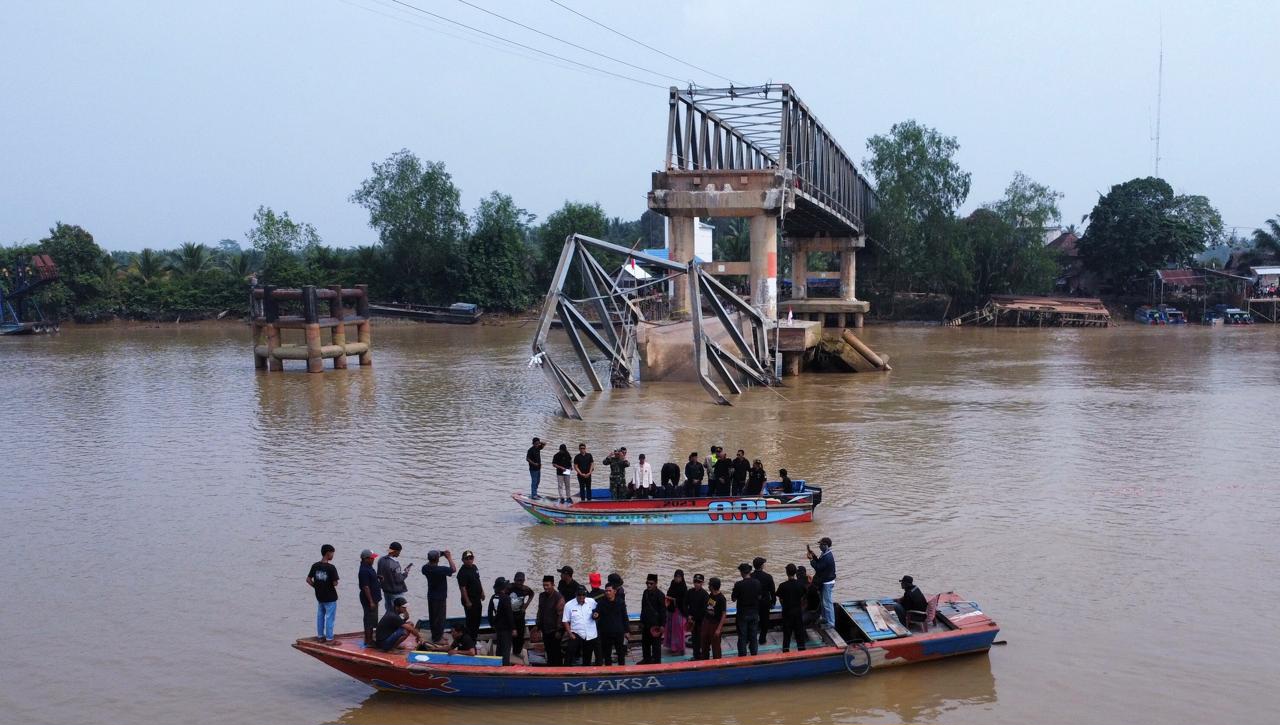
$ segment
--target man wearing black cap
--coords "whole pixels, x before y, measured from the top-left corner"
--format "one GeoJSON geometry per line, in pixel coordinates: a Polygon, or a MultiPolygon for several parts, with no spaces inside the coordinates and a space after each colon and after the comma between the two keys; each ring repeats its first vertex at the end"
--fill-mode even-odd
{"type": "Polygon", "coordinates": [[[560,444],[559,448],[552,458],[552,462],[556,472],[557,490],[558,498],[556,503],[568,504],[572,503],[571,497],[570,478],[572,466],[572,458],[565,444],[560,444]]]}
{"type": "Polygon", "coordinates": [[[561,629],[565,600],[556,589],[554,576],[546,575],[543,579],[543,591],[539,594],[537,620],[537,626],[542,635],[547,666],[563,666],[563,645],[561,635],[561,629]]]}
{"type": "Polygon", "coordinates": [[[524,572],[516,572],[508,590],[512,609],[515,632],[512,645],[512,652],[515,657],[525,659],[522,654],[527,636],[527,608],[534,596],[534,591],[525,584],[526,577],[524,572]]]}
{"type": "Polygon", "coordinates": [[[369,549],[364,549],[361,553],[361,562],[358,573],[358,579],[359,597],[363,611],[364,645],[371,646],[375,645],[374,632],[378,622],[378,613],[379,603],[383,600],[379,581],[373,565],[376,555],[369,549]]]}
{"type": "Polygon", "coordinates": [[[513,612],[509,595],[509,588],[507,580],[499,576],[494,583],[493,595],[490,599],[488,607],[488,618],[494,632],[498,655],[502,658],[502,662],[504,666],[510,665],[515,626],[513,612]]]}
{"type": "Polygon", "coordinates": [[[754,571],[751,576],[761,583],[761,598],[758,606],[759,612],[759,630],[758,639],[760,646],[765,644],[770,622],[771,611],[776,602],[776,593],[774,580],[771,575],[764,571],[765,557],[755,557],[752,563],[754,571]]]}
{"type": "Polygon", "coordinates": [[[394,541],[389,545],[387,555],[377,562],[377,571],[384,597],[387,613],[392,613],[394,609],[394,599],[407,593],[406,578],[413,568],[413,563],[409,564],[402,569],[397,559],[402,549],[401,545],[398,541],[394,541]]]}
{"type": "Polygon", "coordinates": [[[700,632],[704,622],[706,608],[709,595],[704,588],[704,574],[698,573],[693,576],[693,586],[686,594],[684,604],[689,616],[689,628],[693,652],[693,660],[699,660],[706,659],[707,653],[703,647],[700,632]]]}
{"type": "Polygon", "coordinates": [[[428,562],[420,569],[427,581],[428,619],[430,626],[432,642],[438,644],[442,643],[447,607],[447,579],[455,574],[457,569],[450,550],[429,550],[428,555],[428,562]],[[446,558],[449,566],[444,566],[439,563],[441,552],[446,558]]]}
{"type": "Polygon", "coordinates": [[[813,580],[821,596],[821,614],[823,625],[828,628],[834,627],[834,611],[833,594],[836,577],[836,570],[831,538],[823,537],[819,540],[820,554],[815,554],[810,547],[806,544],[806,553],[812,564],[814,572],[813,580]]]}
{"type": "Polygon", "coordinates": [[[533,437],[531,446],[528,450],[526,456],[526,460],[528,464],[531,483],[530,492],[530,498],[539,500],[538,489],[540,483],[541,465],[541,449],[546,445],[537,437],[533,437]]]}
{"type": "Polygon", "coordinates": [[[566,603],[572,600],[576,594],[580,584],[573,579],[574,571],[572,567],[566,565],[557,570],[561,577],[559,582],[556,588],[566,603]]]}
{"type": "Polygon", "coordinates": [[[789,652],[792,638],[796,640],[798,649],[802,651],[806,649],[806,637],[803,620],[804,603],[806,596],[806,587],[797,577],[798,571],[795,564],[788,564],[786,568],[787,580],[778,585],[776,593],[782,608],[782,620],[781,625],[783,636],[782,652],[789,652]]]}
{"type": "Polygon", "coordinates": [[[758,654],[759,616],[759,606],[761,599],[761,583],[751,576],[752,566],[744,562],[739,565],[741,579],[735,583],[731,593],[731,598],[736,604],[737,645],[739,657],[747,656],[748,650],[752,656],[758,654]]]}
{"type": "Polygon", "coordinates": [[[410,622],[406,599],[398,595],[392,600],[393,611],[384,614],[377,624],[374,637],[377,647],[385,651],[394,650],[407,636],[412,635],[420,642],[422,641],[420,634],[414,625],[410,622]]]}
{"type": "Polygon", "coordinates": [[[894,600],[893,609],[904,626],[908,626],[908,620],[907,611],[925,612],[928,607],[928,602],[925,596],[918,586],[914,585],[913,576],[907,575],[900,578],[900,584],[904,592],[903,596],[894,600]]]}
{"type": "Polygon", "coordinates": [[[484,593],[478,570],[474,562],[475,558],[473,551],[467,550],[462,553],[463,566],[459,570],[456,576],[460,592],[464,613],[467,631],[473,640],[477,638],[481,620],[484,597],[484,593]]]}
{"type": "Polygon", "coordinates": [[[639,664],[657,664],[661,662],[661,647],[666,619],[665,595],[658,587],[658,576],[652,573],[647,575],[645,589],[642,595],[640,623],[642,630],[642,658],[639,664]]]}

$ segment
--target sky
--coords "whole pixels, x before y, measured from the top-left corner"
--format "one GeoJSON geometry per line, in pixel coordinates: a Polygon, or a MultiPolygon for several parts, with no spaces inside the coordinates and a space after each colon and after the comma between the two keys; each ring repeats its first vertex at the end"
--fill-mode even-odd
{"type": "Polygon", "coordinates": [[[959,139],[958,162],[973,175],[967,210],[997,199],[1017,170],[1063,193],[1063,223],[1077,223],[1111,185],[1154,172],[1158,57],[1164,37],[1160,173],[1178,193],[1204,194],[1242,234],[1280,214],[1280,2],[772,2],[715,0],[624,2],[561,0],[567,6],[704,71],[648,50],[545,0],[466,0],[536,29],[646,69],[629,68],[532,32],[454,0],[404,0],[418,8],[585,64],[646,80],[649,86],[569,65],[448,24],[389,0],[60,1],[6,2],[0,25],[0,245],[38,241],[56,221],[82,225],[107,249],[171,248],[184,241],[243,240],[260,204],[314,225],[326,243],[340,247],[377,242],[365,211],[348,200],[374,163],[403,148],[447,166],[468,210],[492,190],[505,192],[541,220],[567,200],[599,202],[608,215],[634,219],[643,212],[651,174],[664,164],[668,88],[675,78],[707,85],[788,82],[861,168],[867,138],[911,118],[959,139]]]}

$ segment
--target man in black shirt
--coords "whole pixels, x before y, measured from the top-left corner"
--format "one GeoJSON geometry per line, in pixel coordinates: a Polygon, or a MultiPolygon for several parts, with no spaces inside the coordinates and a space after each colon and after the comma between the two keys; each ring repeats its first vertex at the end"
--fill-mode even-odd
{"type": "Polygon", "coordinates": [[[713,468],[712,475],[716,496],[726,496],[730,494],[731,481],[733,470],[732,461],[726,457],[719,456],[713,468]]]}
{"type": "Polygon", "coordinates": [[[893,609],[904,626],[909,626],[907,613],[912,611],[921,612],[927,612],[928,602],[925,596],[918,586],[914,585],[913,576],[907,575],[900,578],[900,584],[905,592],[903,596],[894,600],[893,609]]]}
{"type": "Polygon", "coordinates": [[[723,626],[727,618],[727,602],[721,591],[721,581],[716,577],[712,577],[708,583],[710,588],[706,606],[704,608],[704,614],[700,627],[701,646],[704,658],[722,659],[721,642],[723,626]]]}
{"type": "Polygon", "coordinates": [[[434,651],[441,651],[451,654],[473,656],[477,654],[474,640],[466,633],[464,625],[459,623],[454,623],[451,627],[452,642],[448,643],[441,642],[421,645],[416,649],[434,651]]]}
{"type": "Polygon", "coordinates": [[[556,474],[558,503],[565,504],[571,504],[570,476],[572,472],[572,457],[565,444],[560,444],[559,449],[553,456],[552,461],[556,474]]]}
{"type": "Polygon", "coordinates": [[[736,496],[740,496],[744,491],[751,466],[750,462],[745,456],[744,450],[739,449],[735,457],[732,462],[732,495],[736,496]]]}
{"type": "Polygon", "coordinates": [[[665,462],[660,470],[660,483],[663,489],[672,492],[668,495],[675,495],[675,490],[679,488],[680,484],[680,469],[677,463],[671,462],[665,462]]]}
{"type": "Polygon", "coordinates": [[[613,585],[609,583],[604,590],[605,594],[598,604],[593,615],[596,620],[601,653],[605,667],[614,664],[612,655],[616,655],[618,666],[625,666],[625,655],[627,648],[626,636],[628,627],[628,615],[624,601],[617,597],[617,592],[613,585]]]}
{"type": "Polygon", "coordinates": [[[455,574],[457,569],[449,549],[442,551],[432,550],[428,551],[428,563],[421,568],[421,572],[427,580],[428,620],[430,624],[432,642],[438,644],[442,642],[447,608],[447,579],[455,574]],[[446,558],[449,566],[444,566],[439,563],[441,552],[446,558]]]}
{"type": "Polygon", "coordinates": [[[379,603],[383,600],[379,580],[373,565],[376,555],[369,549],[364,549],[361,553],[361,562],[358,573],[358,585],[359,597],[363,611],[364,646],[373,646],[375,642],[373,635],[379,618],[378,613],[379,603]]]}
{"type": "Polygon", "coordinates": [[[420,644],[422,639],[417,629],[409,620],[409,614],[406,600],[402,597],[395,597],[393,601],[393,611],[387,613],[380,619],[376,628],[374,637],[377,647],[385,651],[394,650],[408,635],[413,635],[420,644]]]}
{"type": "Polygon", "coordinates": [[[737,644],[739,657],[746,656],[749,650],[751,655],[758,655],[759,603],[761,599],[761,583],[751,576],[752,566],[744,562],[738,567],[742,578],[734,584],[731,595],[732,599],[736,604],[737,644]]]}
{"type": "Polygon", "coordinates": [[[547,666],[563,666],[563,646],[561,636],[561,625],[565,600],[555,588],[555,578],[547,574],[543,579],[543,591],[539,594],[537,620],[537,626],[542,635],[547,666]]]}
{"type": "Polygon", "coordinates": [[[763,646],[766,642],[766,637],[770,624],[770,617],[772,608],[776,602],[775,584],[771,575],[764,571],[765,557],[756,557],[752,562],[754,570],[751,576],[761,583],[761,596],[759,604],[759,629],[758,642],[763,646]]]}
{"type": "Polygon", "coordinates": [[[803,620],[803,612],[806,593],[804,584],[797,579],[797,566],[789,563],[786,567],[787,579],[777,587],[777,597],[781,604],[782,612],[783,652],[788,652],[794,635],[799,650],[803,651],[806,647],[806,636],[803,620]]]}
{"type": "Polygon", "coordinates": [[[642,658],[639,664],[657,664],[661,662],[661,647],[666,619],[665,595],[658,588],[658,576],[651,573],[646,576],[646,587],[642,595],[640,622],[642,631],[642,658]]]}
{"type": "Polygon", "coordinates": [[[537,437],[533,437],[532,442],[532,446],[527,450],[526,459],[529,469],[531,483],[530,494],[530,498],[539,500],[538,489],[540,483],[541,465],[541,449],[546,445],[537,437]]]}
{"type": "Polygon", "coordinates": [[[316,641],[336,644],[333,633],[337,602],[338,597],[336,587],[339,577],[336,567],[331,564],[335,550],[332,545],[326,544],[321,547],[321,560],[313,563],[306,578],[307,584],[313,588],[317,602],[316,629],[317,633],[316,641]]]}
{"type": "Polygon", "coordinates": [[[574,571],[572,567],[566,565],[561,567],[558,572],[561,576],[560,580],[556,587],[566,604],[575,597],[580,585],[573,577],[574,571]]]}
{"type": "Polygon", "coordinates": [[[462,555],[463,565],[459,570],[456,576],[461,596],[461,601],[463,606],[467,632],[474,639],[478,636],[484,599],[484,593],[478,570],[474,562],[475,557],[473,551],[467,550],[462,555]]]}
{"type": "Polygon", "coordinates": [[[594,467],[594,457],[587,451],[585,443],[580,443],[578,448],[579,452],[573,459],[573,467],[578,479],[579,489],[579,497],[581,501],[592,501],[591,486],[591,478],[594,467]]]}
{"type": "MultiPolygon", "coordinates": [[[[684,471],[686,480],[685,485],[685,496],[692,498],[699,495],[701,486],[706,474],[705,466],[698,459],[698,454],[695,452],[689,455],[684,471]]],[[[708,491],[708,495],[713,495],[713,492],[708,491]]]]}
{"type": "Polygon", "coordinates": [[[706,659],[707,654],[702,645],[700,630],[703,625],[708,596],[708,592],[703,588],[704,576],[700,573],[693,576],[693,588],[686,593],[685,602],[685,607],[689,617],[689,627],[693,651],[693,660],[699,660],[706,659]]]}
{"type": "Polygon", "coordinates": [[[512,608],[515,634],[513,638],[512,649],[513,655],[524,659],[522,653],[527,637],[527,608],[534,596],[534,591],[525,584],[526,578],[524,572],[516,572],[509,588],[509,597],[512,608]]]}
{"type": "Polygon", "coordinates": [[[514,617],[509,594],[509,588],[506,578],[498,577],[494,583],[494,590],[488,606],[488,614],[489,622],[493,630],[498,654],[501,658],[504,666],[510,665],[513,640],[515,633],[514,617]]]}

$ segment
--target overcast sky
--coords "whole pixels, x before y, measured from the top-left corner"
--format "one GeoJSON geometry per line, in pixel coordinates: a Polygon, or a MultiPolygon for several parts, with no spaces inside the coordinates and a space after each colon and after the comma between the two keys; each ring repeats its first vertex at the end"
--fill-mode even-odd
{"type": "MultiPolygon", "coordinates": [[[[669,79],[615,64],[484,14],[456,0],[405,0],[418,7],[557,54],[655,83],[654,87],[551,64],[384,0],[54,1],[5,3],[0,43],[0,244],[39,240],[56,220],[85,226],[109,250],[244,238],[255,209],[264,204],[314,224],[326,242],[338,246],[376,242],[364,211],[347,200],[373,163],[402,148],[447,165],[468,209],[491,190],[501,190],[542,219],[567,199],[600,202],[610,216],[638,217],[653,173],[663,164],[669,79]]],[[[997,198],[1017,169],[1064,193],[1063,222],[1077,222],[1110,185],[1153,172],[1158,47],[1163,25],[1164,75],[1161,173],[1179,192],[1208,195],[1229,225],[1252,227],[1280,213],[1280,2],[759,2],[747,0],[616,2],[562,0],[565,4],[672,55],[743,84],[787,81],[861,166],[867,138],[911,117],[960,139],[959,161],[974,177],[967,209],[997,198]]],[[[724,81],[643,48],[543,0],[470,0],[535,28],[661,73],[713,86],[724,81]]]]}

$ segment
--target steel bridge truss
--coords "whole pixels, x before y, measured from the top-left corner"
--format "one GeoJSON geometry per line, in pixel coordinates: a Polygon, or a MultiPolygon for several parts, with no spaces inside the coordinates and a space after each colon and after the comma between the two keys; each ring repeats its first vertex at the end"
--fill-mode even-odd
{"type": "Polygon", "coordinates": [[[589,341],[610,363],[610,383],[615,387],[629,386],[636,376],[638,325],[646,319],[634,299],[611,277],[592,251],[618,254],[667,272],[655,284],[683,276],[689,287],[693,348],[698,379],[716,404],[732,405],[708,374],[713,368],[731,394],[741,394],[743,387],[732,371],[736,371],[747,384],[768,385],[775,384],[767,339],[768,324],[765,317],[695,263],[681,264],[577,233],[567,238],[541,310],[532,347],[534,363],[540,367],[557,396],[566,417],[582,420],[576,404],[588,394],[549,353],[546,343],[554,320],[557,316],[592,390],[599,392],[605,389],[585,344],[589,341]],[[721,324],[732,346],[732,352],[707,333],[702,311],[704,302],[721,324]],[[586,298],[574,299],[565,291],[572,271],[577,270],[586,298]],[[592,310],[597,321],[590,320],[580,306],[592,310]],[[743,322],[749,328],[750,338],[743,333],[743,322]]]}

